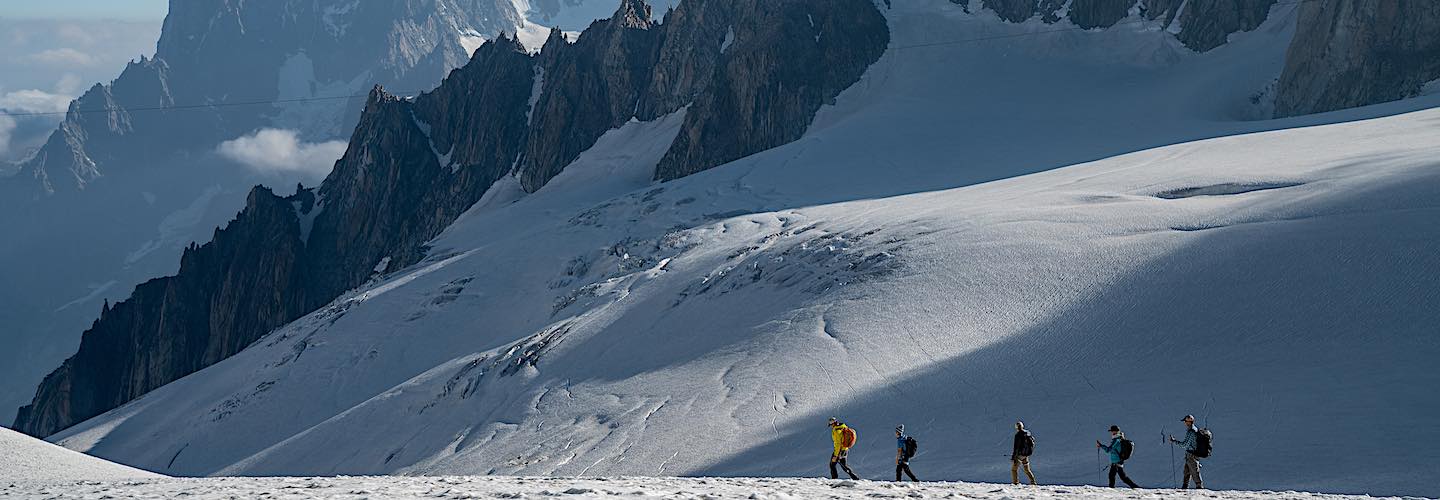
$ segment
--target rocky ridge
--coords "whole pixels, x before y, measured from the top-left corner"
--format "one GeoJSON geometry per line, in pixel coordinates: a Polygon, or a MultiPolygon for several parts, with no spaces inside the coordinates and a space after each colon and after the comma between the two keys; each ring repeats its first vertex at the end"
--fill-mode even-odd
{"type": "Polygon", "coordinates": [[[210,243],[186,254],[231,255],[235,259],[187,257],[177,275],[143,284],[130,299],[108,308],[85,335],[80,351],[44,380],[33,403],[19,411],[16,429],[43,437],[133,399],[154,388],[229,356],[273,329],[315,309],[375,274],[415,264],[428,254],[424,244],[471,206],[500,178],[512,174],[528,192],[538,190],[608,130],[634,118],[647,119],[688,109],[682,136],[655,174],[657,178],[674,178],[797,139],[820,106],[858,79],[889,43],[885,19],[869,0],[823,0],[685,1],[658,23],[644,2],[625,0],[611,20],[597,21],[572,43],[556,30],[534,56],[512,38],[502,36],[481,46],[467,65],[452,73],[436,90],[408,100],[375,88],[370,96],[344,156],[320,188],[295,194],[316,199],[282,198],[261,187],[252,192],[245,211],[210,243]],[[736,118],[772,124],[737,137],[717,125],[736,118]],[[268,276],[237,287],[218,277],[245,269],[268,276]],[[726,69],[734,58],[774,65],[759,73],[726,69]],[[786,33],[804,33],[810,48],[789,47],[786,33]],[[765,19],[773,28],[742,30],[744,22],[765,19]],[[828,61],[833,66],[815,74],[801,74],[828,61]]]}
{"type": "Polygon", "coordinates": [[[1440,3],[1424,0],[1314,0],[1299,5],[1298,30],[1287,54],[1286,66],[1278,84],[1275,114],[1283,117],[1336,110],[1412,97],[1421,93],[1427,83],[1440,79],[1440,3]]]}

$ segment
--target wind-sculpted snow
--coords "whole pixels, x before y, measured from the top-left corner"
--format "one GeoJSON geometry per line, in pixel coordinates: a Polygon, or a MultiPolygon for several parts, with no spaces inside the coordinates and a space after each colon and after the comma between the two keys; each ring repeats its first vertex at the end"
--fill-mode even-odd
{"type": "MultiPolygon", "coordinates": [[[[913,498],[917,499],[1032,500],[1096,499],[1101,500],[1157,500],[1195,497],[1193,493],[1170,490],[1129,491],[1089,487],[1026,487],[977,483],[896,483],[867,481],[772,478],[631,478],[455,477],[379,477],[156,479],[127,481],[0,485],[0,495],[21,498],[64,498],[87,499],[122,498],[147,499],[190,498],[200,500],[239,498],[310,499],[393,498],[418,499],[525,498],[597,499],[618,498],[714,499],[737,498],[788,500],[913,498]]],[[[1208,491],[1204,497],[1219,500],[1343,500],[1369,498],[1294,492],[1208,491]]]]}

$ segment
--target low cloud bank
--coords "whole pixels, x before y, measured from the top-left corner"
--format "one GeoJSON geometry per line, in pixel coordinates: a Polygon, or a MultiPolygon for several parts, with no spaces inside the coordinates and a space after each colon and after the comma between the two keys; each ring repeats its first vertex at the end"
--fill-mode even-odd
{"type": "Polygon", "coordinates": [[[313,181],[321,179],[330,172],[334,164],[345,152],[347,145],[346,141],[332,141],[316,143],[302,141],[295,130],[267,128],[220,144],[217,149],[218,154],[234,161],[258,173],[286,175],[296,174],[313,181]]]}

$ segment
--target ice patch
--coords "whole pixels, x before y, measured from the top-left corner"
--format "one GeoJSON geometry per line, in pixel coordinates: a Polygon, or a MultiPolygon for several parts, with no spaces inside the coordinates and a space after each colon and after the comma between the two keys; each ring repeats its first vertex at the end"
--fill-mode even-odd
{"type": "Polygon", "coordinates": [[[465,50],[468,55],[473,56],[475,51],[487,41],[486,37],[472,29],[465,29],[460,32],[459,38],[459,42],[465,50]]]}
{"type": "Polygon", "coordinates": [[[725,37],[720,48],[721,53],[723,54],[727,52],[733,43],[735,39],[735,35],[733,25],[727,28],[727,32],[725,37]]]}
{"type": "Polygon", "coordinates": [[[1434,79],[1422,85],[1419,95],[1422,96],[1440,94],[1440,79],[1434,79]]]}
{"type": "Polygon", "coordinates": [[[543,93],[545,78],[545,70],[543,66],[538,65],[534,66],[531,92],[528,101],[526,114],[527,120],[527,126],[532,123],[534,110],[543,93]]]}
{"type": "Polygon", "coordinates": [[[178,247],[190,243],[187,237],[191,229],[199,223],[212,202],[215,198],[223,193],[223,189],[217,185],[208,188],[187,207],[172,213],[163,219],[157,229],[159,234],[157,238],[151,240],[126,256],[125,265],[133,265],[151,253],[167,245],[178,247]]]}
{"type": "Polygon", "coordinates": [[[314,204],[308,213],[303,211],[303,204],[299,201],[292,202],[292,206],[295,210],[300,228],[300,238],[302,242],[308,243],[308,239],[317,217],[324,209],[323,200],[319,195],[317,190],[316,198],[314,204]]]}

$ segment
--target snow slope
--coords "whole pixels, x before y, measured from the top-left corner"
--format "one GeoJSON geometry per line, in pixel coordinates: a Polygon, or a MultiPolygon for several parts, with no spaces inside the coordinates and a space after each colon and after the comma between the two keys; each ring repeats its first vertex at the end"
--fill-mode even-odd
{"type": "MultiPolygon", "coordinates": [[[[648,498],[697,499],[722,498],[783,499],[955,498],[988,499],[1148,499],[1190,497],[1185,493],[1165,490],[1137,492],[1090,487],[1021,487],[976,483],[901,483],[768,478],[589,478],[481,477],[453,477],[221,478],[213,479],[167,479],[104,483],[94,482],[76,484],[10,485],[0,484],[0,496],[23,498],[52,498],[56,495],[81,499],[120,498],[192,498],[196,499],[261,498],[514,498],[648,498]]],[[[1340,500],[1351,498],[1371,498],[1290,492],[1259,492],[1223,491],[1206,496],[1220,500],[1256,500],[1279,499],[1340,500]]]]}
{"type": "Polygon", "coordinates": [[[674,182],[655,186],[647,180],[681,118],[629,124],[610,134],[540,192],[511,203],[481,203],[434,242],[430,260],[379,279],[269,336],[237,356],[55,437],[64,446],[171,474],[455,474],[815,476],[822,473],[830,444],[824,418],[835,414],[860,429],[852,464],[864,477],[885,478],[893,471],[892,426],[903,422],[922,444],[913,468],[924,479],[1007,481],[1011,424],[1023,419],[1038,437],[1035,471],[1046,484],[1096,484],[1095,440],[1117,423],[1138,442],[1130,474],[1145,486],[1173,485],[1173,470],[1160,434],[1181,432],[1179,416],[1193,412],[1216,433],[1216,454],[1205,466],[1211,487],[1440,495],[1433,480],[1437,371],[1440,277],[1437,150],[1440,113],[1436,97],[1301,119],[1252,122],[1252,99],[1278,74],[1292,16],[1284,5],[1266,26],[1208,54],[1193,54],[1141,23],[1100,32],[1068,32],[912,48],[931,42],[1053,29],[1042,25],[1003,26],[989,14],[968,15],[945,0],[915,0],[890,11],[894,49],[819,117],[803,140],[674,182]]]}
{"type": "MultiPolygon", "coordinates": [[[[79,453],[0,427],[0,452],[4,458],[0,463],[0,482],[23,482],[30,483],[68,481],[101,481],[127,479],[156,478],[161,476],[155,474],[113,463],[79,453]]],[[[4,487],[0,488],[0,496],[9,496],[4,487]]]]}

